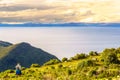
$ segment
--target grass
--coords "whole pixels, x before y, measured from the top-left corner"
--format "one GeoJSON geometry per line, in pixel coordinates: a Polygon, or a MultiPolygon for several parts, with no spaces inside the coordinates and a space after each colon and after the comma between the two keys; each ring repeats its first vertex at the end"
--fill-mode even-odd
{"type": "MultiPolygon", "coordinates": [[[[110,80],[110,78],[105,77],[101,78],[95,78],[96,75],[89,77],[85,77],[90,75],[89,74],[89,73],[92,69],[93,71],[96,67],[100,68],[102,64],[98,66],[90,67],[83,68],[81,71],[81,69],[77,69],[78,64],[83,61],[87,59],[83,59],[81,60],[77,60],[69,62],[65,62],[51,65],[44,66],[38,67],[33,67],[27,68],[23,70],[22,71],[22,75],[19,76],[15,75],[15,71],[13,70],[8,70],[4,72],[1,72],[0,75],[1,80],[108,80],[108,79],[110,80]],[[61,65],[63,66],[60,66],[61,65]],[[82,78],[83,77],[85,78],[82,78]]],[[[120,79],[119,75],[115,76],[113,76],[112,79],[113,80],[113,79],[116,80],[120,79]]],[[[112,69],[107,69],[105,70],[108,71],[110,70],[112,73],[112,71],[114,72],[118,70],[119,69],[114,69],[110,68],[112,69]]]]}
{"type": "MultiPolygon", "coordinates": [[[[99,55],[86,55],[88,56],[82,59],[70,60],[68,60],[64,62],[60,62],[55,64],[53,63],[48,65],[38,66],[33,66],[33,65],[29,68],[23,68],[22,71],[22,75],[18,76],[19,75],[15,75],[15,70],[7,70],[3,72],[0,73],[0,80],[120,80],[120,66],[119,62],[117,63],[112,63],[112,62],[108,65],[107,66],[103,60],[102,62],[102,58],[100,53],[99,55]]],[[[118,60],[120,60],[119,56],[118,55],[118,60]]],[[[119,55],[119,54],[120,53],[116,54],[119,55]]]]}

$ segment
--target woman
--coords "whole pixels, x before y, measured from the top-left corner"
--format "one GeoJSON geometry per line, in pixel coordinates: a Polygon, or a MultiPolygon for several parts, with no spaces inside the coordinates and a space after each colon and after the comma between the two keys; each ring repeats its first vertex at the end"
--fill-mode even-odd
{"type": "Polygon", "coordinates": [[[21,65],[18,63],[16,66],[16,75],[21,75],[22,74],[21,71],[21,65]]]}

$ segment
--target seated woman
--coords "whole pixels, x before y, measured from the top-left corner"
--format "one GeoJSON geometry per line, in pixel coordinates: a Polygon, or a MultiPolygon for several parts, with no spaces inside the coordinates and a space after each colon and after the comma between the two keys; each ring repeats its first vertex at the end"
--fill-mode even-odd
{"type": "Polygon", "coordinates": [[[16,75],[21,75],[22,74],[21,71],[21,65],[18,63],[16,66],[16,75]]]}

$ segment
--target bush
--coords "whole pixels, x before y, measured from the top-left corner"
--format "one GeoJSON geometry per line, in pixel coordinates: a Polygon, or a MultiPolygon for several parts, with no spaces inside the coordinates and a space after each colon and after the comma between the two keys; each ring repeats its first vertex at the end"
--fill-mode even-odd
{"type": "Polygon", "coordinates": [[[98,78],[103,78],[107,76],[107,75],[106,71],[104,71],[98,75],[98,78]]]}
{"type": "Polygon", "coordinates": [[[74,57],[72,57],[68,60],[70,61],[75,60],[74,57]]]}
{"type": "Polygon", "coordinates": [[[111,64],[110,63],[109,68],[114,69],[115,69],[119,68],[119,64],[111,64]]]}
{"type": "Polygon", "coordinates": [[[113,53],[110,53],[107,55],[106,56],[104,59],[105,64],[117,63],[118,61],[118,60],[117,56],[113,53]]]}
{"type": "Polygon", "coordinates": [[[22,70],[25,70],[27,68],[23,67],[22,66],[22,70]]]}
{"type": "Polygon", "coordinates": [[[78,54],[74,57],[77,61],[78,59],[82,59],[86,58],[86,54],[82,53],[80,54],[78,54]]]}
{"type": "Polygon", "coordinates": [[[51,69],[55,69],[55,67],[53,66],[51,66],[51,69]]]}
{"type": "Polygon", "coordinates": [[[95,56],[99,54],[95,51],[93,51],[89,52],[90,57],[91,56],[95,56]]]}
{"type": "Polygon", "coordinates": [[[87,61],[83,61],[79,63],[78,63],[77,67],[78,69],[81,68],[90,66],[94,66],[97,65],[93,62],[95,61],[89,60],[85,60],[87,61]]]}
{"type": "Polygon", "coordinates": [[[112,63],[118,63],[119,59],[118,61],[116,50],[113,48],[109,49],[106,49],[102,52],[101,57],[104,61],[104,63],[108,65],[112,63]]]}
{"type": "Polygon", "coordinates": [[[67,74],[70,75],[72,74],[72,71],[71,70],[67,70],[67,74]]]}
{"type": "Polygon", "coordinates": [[[38,64],[32,64],[31,67],[40,67],[40,65],[38,64]]]}
{"type": "Polygon", "coordinates": [[[30,74],[36,72],[34,70],[30,69],[28,71],[30,74]]]}
{"type": "Polygon", "coordinates": [[[64,65],[60,64],[59,63],[58,68],[62,68],[63,66],[64,65]]]}
{"type": "Polygon", "coordinates": [[[92,77],[94,75],[96,75],[96,70],[92,70],[89,72],[89,76],[92,77]]]}
{"type": "Polygon", "coordinates": [[[112,78],[108,78],[108,80],[112,80],[112,78]]]}
{"type": "Polygon", "coordinates": [[[81,54],[77,54],[73,57],[70,58],[70,61],[75,60],[83,59],[87,57],[86,54],[82,53],[81,54]]]}
{"type": "Polygon", "coordinates": [[[56,59],[51,59],[51,60],[45,63],[44,65],[50,65],[60,63],[60,61],[56,59]]]}
{"type": "Polygon", "coordinates": [[[117,63],[118,60],[116,55],[114,54],[108,54],[110,55],[106,56],[105,63],[108,64],[113,63],[117,63]]]}
{"type": "Polygon", "coordinates": [[[12,70],[7,70],[4,72],[9,73],[14,73],[16,71],[12,70]]]}
{"type": "Polygon", "coordinates": [[[68,61],[68,58],[64,57],[62,60],[62,62],[68,61]]]}

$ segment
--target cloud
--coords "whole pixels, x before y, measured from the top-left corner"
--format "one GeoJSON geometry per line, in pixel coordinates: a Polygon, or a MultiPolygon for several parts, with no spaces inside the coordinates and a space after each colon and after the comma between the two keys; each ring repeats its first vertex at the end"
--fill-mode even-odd
{"type": "Polygon", "coordinates": [[[43,5],[44,6],[39,6],[35,7],[37,6],[33,6],[19,5],[14,5],[10,6],[0,6],[0,11],[18,11],[32,9],[45,10],[47,9],[47,10],[55,8],[56,7],[51,6],[47,6],[43,5]]]}
{"type": "Polygon", "coordinates": [[[7,0],[1,0],[0,3],[1,3],[0,8],[0,20],[1,24],[3,22],[15,23],[15,22],[19,23],[24,22],[22,23],[28,22],[32,22],[39,23],[37,22],[44,23],[55,23],[72,22],[120,22],[120,5],[119,7],[120,1],[118,0],[114,0],[116,1],[110,0],[69,0],[69,3],[68,0],[33,0],[10,0],[12,1],[8,0],[8,3],[7,0]],[[11,3],[13,4],[8,4],[11,3]],[[4,1],[4,5],[3,3],[4,1]]]}

